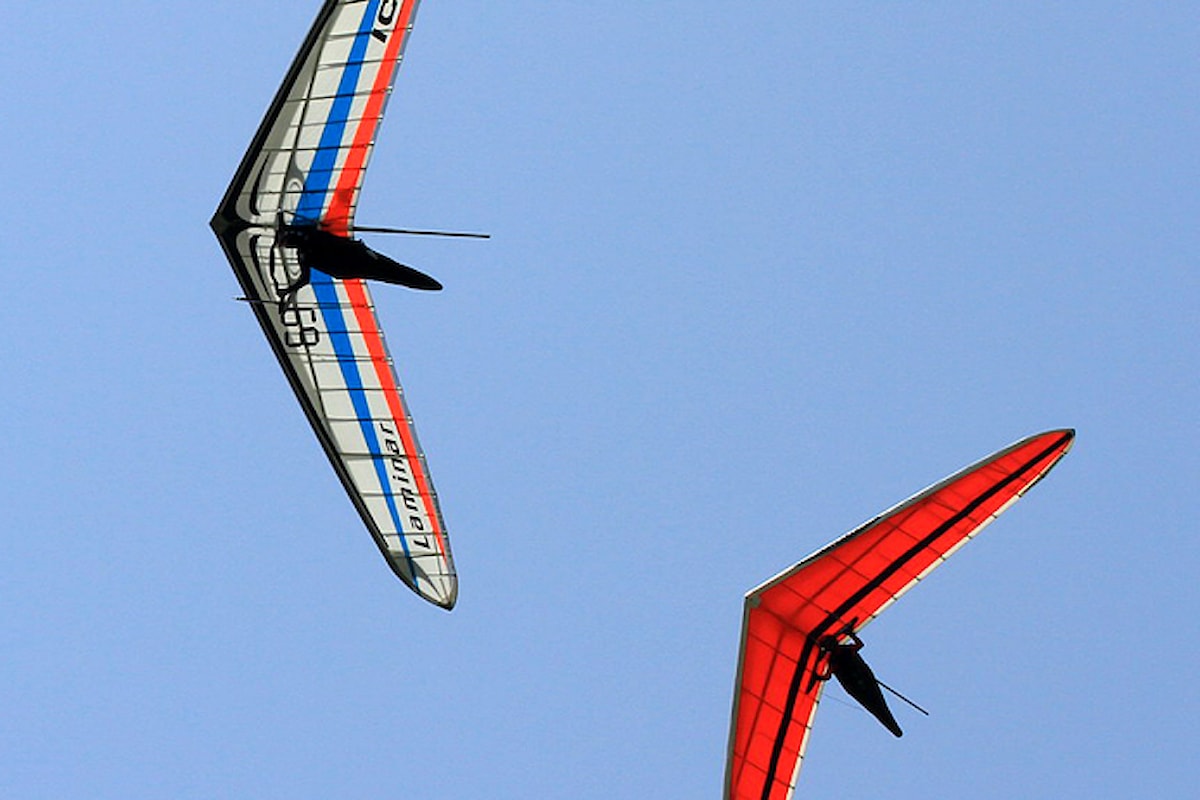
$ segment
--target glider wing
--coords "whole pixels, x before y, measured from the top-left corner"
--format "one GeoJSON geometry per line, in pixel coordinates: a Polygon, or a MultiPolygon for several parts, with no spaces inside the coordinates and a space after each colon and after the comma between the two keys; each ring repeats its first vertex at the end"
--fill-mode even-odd
{"type": "Polygon", "coordinates": [[[748,593],[746,599],[728,754],[725,797],[729,800],[787,800],[791,798],[819,698],[829,671],[828,656],[818,645],[824,637],[854,634],[988,524],[1046,474],[1072,446],[1073,430],[1055,430],[1026,438],[949,477],[881,514],[748,593]]]}
{"type": "Polygon", "coordinates": [[[393,571],[422,597],[446,609],[455,605],[457,580],[438,502],[367,286],[359,279],[339,280],[313,270],[310,283],[294,291],[294,300],[279,302],[301,275],[297,252],[276,241],[282,225],[316,226],[335,235],[349,235],[367,161],[413,21],[417,0],[326,0],[239,167],[211,223],[253,309],[314,430],[359,513],[393,571]]]}

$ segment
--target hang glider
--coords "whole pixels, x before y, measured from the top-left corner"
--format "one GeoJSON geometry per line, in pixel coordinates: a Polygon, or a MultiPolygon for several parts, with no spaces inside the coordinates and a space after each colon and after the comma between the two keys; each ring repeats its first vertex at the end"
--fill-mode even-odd
{"type": "Polygon", "coordinates": [[[458,582],[441,511],[365,279],[383,280],[421,289],[441,288],[433,278],[384,257],[350,236],[364,173],[414,18],[417,0],[327,0],[322,6],[211,222],[256,316],[332,465],[385,559],[397,576],[425,599],[446,609],[454,607],[458,582]]]}
{"type": "Polygon", "coordinates": [[[902,502],[747,593],[734,699],[725,784],[725,800],[789,800],[793,793],[817,705],[827,679],[834,677],[896,736],[901,733],[884,700],[877,681],[859,654],[859,633],[870,621],[986,526],[1044,476],[1067,453],[1074,439],[1074,430],[1053,430],[1021,440],[902,502]]]}

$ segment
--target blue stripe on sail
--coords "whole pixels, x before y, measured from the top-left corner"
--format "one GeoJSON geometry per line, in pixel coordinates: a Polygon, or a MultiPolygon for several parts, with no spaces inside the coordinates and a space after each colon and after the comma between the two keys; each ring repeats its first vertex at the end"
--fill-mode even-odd
{"type": "Polygon", "coordinates": [[[375,18],[379,0],[369,0],[358,31],[355,36],[337,92],[324,128],[295,213],[295,224],[314,224],[319,221],[335,170],[339,149],[346,135],[347,121],[362,70],[365,55],[375,18]]]}
{"type": "Polygon", "coordinates": [[[394,495],[391,488],[386,465],[374,426],[371,412],[356,360],[353,347],[342,312],[335,282],[324,274],[314,271],[311,282],[319,306],[325,317],[327,332],[337,358],[363,437],[372,456],[373,465],[383,491],[383,495],[400,540],[412,579],[416,583],[418,575],[412,560],[394,495]]]}
{"type": "MultiPolygon", "coordinates": [[[[367,4],[328,116],[294,216],[295,224],[313,224],[319,222],[336,170],[339,149],[347,134],[347,122],[362,71],[366,51],[380,0],[370,0],[367,4]]],[[[365,442],[369,450],[385,501],[402,546],[409,573],[415,586],[418,578],[387,472],[387,468],[373,423],[370,409],[335,283],[329,276],[314,270],[310,281],[333,348],[365,442]]]]}

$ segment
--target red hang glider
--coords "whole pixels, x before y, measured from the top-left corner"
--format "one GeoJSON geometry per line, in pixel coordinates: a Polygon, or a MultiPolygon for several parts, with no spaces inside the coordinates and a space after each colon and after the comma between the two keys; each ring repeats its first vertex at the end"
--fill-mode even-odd
{"type": "Polygon", "coordinates": [[[1074,430],[1055,430],[1028,437],[959,472],[890,509],[751,591],[746,597],[725,784],[725,800],[790,800],[820,696],[828,678],[836,676],[849,692],[898,737],[901,731],[888,710],[876,679],[859,655],[861,629],[1033,486],[1067,453],[1074,439],[1074,430]]]}

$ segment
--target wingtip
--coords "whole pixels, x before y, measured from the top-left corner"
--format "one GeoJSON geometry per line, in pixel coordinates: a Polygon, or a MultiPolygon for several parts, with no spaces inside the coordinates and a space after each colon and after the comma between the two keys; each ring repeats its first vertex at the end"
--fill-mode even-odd
{"type": "Polygon", "coordinates": [[[415,564],[409,564],[388,558],[388,562],[397,578],[422,600],[450,612],[456,605],[458,594],[458,577],[451,571],[432,576],[422,570],[415,564]],[[415,575],[409,570],[416,569],[415,575]]]}
{"type": "Polygon", "coordinates": [[[448,586],[427,585],[417,586],[405,581],[409,588],[423,600],[439,608],[449,611],[455,607],[457,599],[457,586],[448,586]]]}
{"type": "Polygon", "coordinates": [[[1017,443],[1019,445],[1035,441],[1035,440],[1056,439],[1060,440],[1060,444],[1064,446],[1063,450],[1063,454],[1070,449],[1074,442],[1076,435],[1076,429],[1072,427],[1065,427],[1061,428],[1053,428],[1029,436],[1017,443]]]}
{"type": "Polygon", "coordinates": [[[458,587],[457,580],[451,576],[451,580],[448,586],[438,587],[436,594],[432,591],[424,591],[420,592],[421,596],[432,604],[447,611],[452,611],[456,605],[458,594],[458,587]]]}
{"type": "Polygon", "coordinates": [[[1073,427],[1060,427],[1058,428],[1051,428],[1027,437],[1031,439],[1052,436],[1064,436],[1072,440],[1076,434],[1076,429],[1073,427]]]}
{"type": "Polygon", "coordinates": [[[1064,445],[1063,454],[1069,451],[1073,445],[1076,435],[1076,428],[1061,428],[1050,432],[1052,433],[1056,433],[1062,436],[1064,445]]]}

